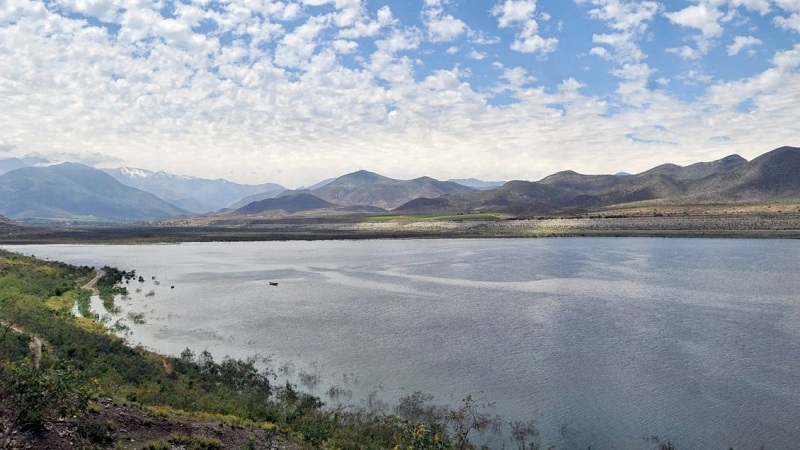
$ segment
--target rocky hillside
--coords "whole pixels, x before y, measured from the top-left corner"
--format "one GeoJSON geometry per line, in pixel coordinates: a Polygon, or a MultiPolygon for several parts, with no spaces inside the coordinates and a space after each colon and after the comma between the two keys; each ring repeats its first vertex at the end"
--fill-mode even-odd
{"type": "Polygon", "coordinates": [[[308,193],[302,193],[295,195],[289,195],[266,199],[250,203],[232,212],[233,215],[251,215],[272,212],[278,212],[293,213],[318,209],[335,208],[335,205],[308,193]]]}
{"type": "Polygon", "coordinates": [[[433,198],[448,194],[474,192],[474,189],[452,182],[444,182],[428,177],[422,177],[411,180],[397,180],[366,171],[362,170],[342,176],[327,184],[310,192],[316,196],[329,202],[342,206],[360,205],[391,209],[418,198],[433,198]]]}
{"type": "Polygon", "coordinates": [[[658,201],[666,203],[716,203],[800,199],[800,147],[781,147],[748,162],[736,154],[715,161],[694,164],[684,167],[666,164],[635,175],[585,175],[570,171],[559,172],[536,182],[512,181],[497,189],[469,194],[447,195],[431,200],[414,200],[396,208],[395,212],[410,213],[454,213],[490,211],[530,214],[589,211],[604,207],[643,201],[658,201]]]}

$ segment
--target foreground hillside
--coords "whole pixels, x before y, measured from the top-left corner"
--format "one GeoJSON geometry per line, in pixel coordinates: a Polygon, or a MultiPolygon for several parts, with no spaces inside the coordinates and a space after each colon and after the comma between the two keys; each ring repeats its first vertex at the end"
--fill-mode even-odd
{"type": "Polygon", "coordinates": [[[226,357],[217,363],[209,353],[184,350],[179,357],[162,356],[138,347],[132,347],[108,333],[89,309],[89,289],[97,288],[107,308],[114,308],[114,292],[125,293],[125,282],[135,278],[135,271],[127,272],[105,267],[98,275],[90,268],[43,261],[0,250],[0,448],[39,448],[58,449],[93,448],[160,449],[178,448],[199,449],[239,448],[256,449],[345,448],[475,448],[469,441],[475,430],[506,427],[507,435],[522,447],[537,436],[533,423],[510,424],[485,414],[478,403],[467,395],[461,407],[453,409],[429,404],[430,397],[417,392],[401,400],[392,411],[383,403],[365,410],[348,407],[325,410],[322,400],[299,391],[292,384],[274,385],[274,371],[255,355],[242,361],[226,357]],[[73,308],[82,313],[75,317],[73,308]]]}

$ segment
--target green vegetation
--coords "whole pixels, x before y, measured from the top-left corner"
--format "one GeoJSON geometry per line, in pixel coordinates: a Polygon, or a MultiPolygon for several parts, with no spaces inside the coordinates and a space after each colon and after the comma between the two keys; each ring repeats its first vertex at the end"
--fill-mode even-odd
{"type": "MultiPolygon", "coordinates": [[[[126,345],[124,341],[108,333],[104,326],[86,317],[73,317],[70,304],[77,302],[81,311],[87,308],[89,293],[77,286],[92,278],[93,269],[40,260],[0,250],[0,381],[0,411],[7,426],[0,427],[0,447],[15,447],[15,440],[33,430],[36,437],[57,424],[72,423],[78,447],[95,448],[120,446],[117,436],[121,429],[107,416],[99,415],[110,404],[134,407],[149,418],[140,421],[145,429],[157,421],[217,421],[219,427],[242,428],[263,437],[283,436],[296,448],[409,448],[462,449],[475,448],[468,439],[476,433],[500,426],[515,427],[481,413],[483,407],[470,396],[456,409],[428,404],[432,397],[417,393],[402,400],[393,411],[380,401],[371,401],[369,410],[347,408],[325,409],[321,399],[300,391],[293,384],[274,385],[275,372],[256,356],[240,360],[226,357],[217,363],[207,350],[197,354],[188,348],[178,357],[167,357],[126,345]]],[[[144,440],[144,448],[221,448],[223,444],[217,437],[193,434],[154,435],[144,440]]],[[[134,274],[103,268],[107,276],[97,285],[115,291],[117,284],[134,278],[134,274]]],[[[529,441],[535,436],[535,426],[516,436],[518,447],[531,448],[529,441]]],[[[260,448],[255,441],[246,446],[260,448]]]]}

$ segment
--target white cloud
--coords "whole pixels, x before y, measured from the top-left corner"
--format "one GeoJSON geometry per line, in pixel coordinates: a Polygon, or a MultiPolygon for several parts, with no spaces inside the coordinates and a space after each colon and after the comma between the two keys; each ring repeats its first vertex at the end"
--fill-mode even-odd
{"type": "Polygon", "coordinates": [[[785,30],[791,30],[800,33],[800,14],[794,13],[788,17],[784,17],[778,16],[774,18],[774,24],[778,27],[785,30]]]}
{"type": "Polygon", "coordinates": [[[620,65],[629,64],[636,64],[647,58],[637,43],[647,28],[648,24],[661,9],[660,5],[654,1],[632,2],[625,2],[618,0],[576,0],[579,4],[588,3],[596,7],[587,12],[590,18],[605,22],[614,33],[602,34],[594,34],[592,38],[593,43],[607,45],[614,51],[610,51],[603,47],[595,47],[590,50],[589,54],[613,61],[620,65]]]}
{"type": "Polygon", "coordinates": [[[589,54],[593,55],[598,56],[604,59],[610,59],[610,54],[606,48],[604,47],[594,47],[590,49],[589,54]]]}
{"type": "Polygon", "coordinates": [[[538,33],[538,24],[535,19],[536,0],[506,0],[496,5],[491,11],[492,15],[498,17],[498,27],[503,28],[514,27],[519,28],[515,40],[509,47],[513,50],[524,53],[536,53],[543,57],[556,50],[558,39],[554,38],[543,38],[538,33]]]}
{"type": "Polygon", "coordinates": [[[468,58],[479,61],[485,59],[487,55],[484,53],[477,51],[473,49],[467,55],[468,58]]]}
{"type": "Polygon", "coordinates": [[[348,40],[340,39],[336,39],[338,40],[333,41],[331,45],[338,53],[343,54],[348,54],[354,52],[358,47],[358,43],[348,40]]]}
{"type": "MultiPolygon", "coordinates": [[[[590,76],[548,71],[547,63],[523,55],[507,58],[506,49],[482,47],[500,42],[500,37],[466,27],[447,51],[462,56],[463,65],[426,73],[429,30],[403,24],[388,7],[366,9],[367,1],[310,0],[304,3],[257,0],[222,2],[175,2],[173,18],[163,19],[158,1],[127,2],[125,11],[99,12],[101,1],[64,0],[58,9],[39,0],[0,2],[0,149],[4,154],[37,153],[111,164],[123,164],[251,182],[276,181],[295,187],[362,167],[399,178],[424,175],[531,179],[567,168],[589,173],[643,170],[663,161],[663,155],[652,156],[649,141],[677,142],[672,162],[687,163],[736,152],[746,155],[796,141],[795,120],[800,99],[800,47],[774,54],[768,70],[734,82],[716,82],[695,63],[672,83],[662,75],[637,43],[661,32],[651,28],[655,2],[586,0],[591,18],[603,22],[608,31],[584,36],[589,53],[615,62],[616,92],[596,92],[590,76]],[[683,83],[711,87],[691,101],[681,101],[649,87],[654,83],[676,89],[683,83]],[[117,33],[67,14],[79,9],[106,17],[120,27],[117,33]],[[502,93],[515,102],[495,107],[486,95],[502,93]],[[745,115],[737,107],[744,101],[755,106],[745,115]],[[478,73],[479,66],[493,66],[495,74],[478,73]],[[494,75],[496,80],[478,88],[480,80],[494,75]],[[727,142],[714,142],[716,136],[731,136],[727,142]],[[487,56],[481,64],[467,59],[487,56]],[[198,23],[213,31],[198,32],[198,23]]],[[[539,36],[538,24],[545,18],[533,1],[502,1],[484,16],[515,32],[517,45],[544,56],[547,46],[526,37],[539,36]]],[[[737,42],[732,36],[729,49],[737,55],[757,44],[748,38],[763,39],[758,55],[768,52],[770,41],[753,29],[737,42]]],[[[765,4],[756,0],[716,0],[703,2],[722,12],[734,7],[761,13],[765,4]]],[[[797,14],[791,1],[769,3],[776,14],[797,14]]],[[[687,47],[669,51],[688,57],[701,52],[687,47]]],[[[443,18],[449,3],[427,0],[428,8],[443,8],[443,18]]]]}
{"type": "Polygon", "coordinates": [[[344,29],[339,32],[339,37],[353,39],[369,37],[373,37],[379,34],[382,29],[395,23],[396,22],[389,7],[385,6],[377,11],[375,20],[369,20],[363,17],[349,28],[344,29]]]}
{"type": "Polygon", "coordinates": [[[744,49],[748,47],[755,46],[762,44],[761,40],[751,36],[736,36],[733,43],[727,47],[728,55],[732,56],[737,54],[744,49]]]}
{"type": "Polygon", "coordinates": [[[295,28],[292,32],[285,35],[276,48],[275,53],[275,60],[278,65],[289,67],[297,67],[303,65],[313,55],[317,45],[316,41],[319,34],[326,26],[327,20],[323,17],[313,16],[305,23],[295,28]]]}
{"type": "Polygon", "coordinates": [[[800,12],[800,0],[772,0],[777,6],[785,11],[792,12],[800,12]]]}
{"type": "Polygon", "coordinates": [[[580,3],[589,2],[598,7],[587,12],[591,18],[608,22],[611,28],[618,31],[622,31],[630,33],[642,33],[647,28],[647,22],[651,21],[656,14],[660,11],[661,7],[659,3],[653,1],[631,2],[626,2],[619,0],[576,0],[580,3]]]}
{"type": "Polygon", "coordinates": [[[706,3],[689,6],[679,11],[664,14],[670,21],[678,25],[698,29],[706,37],[717,37],[722,33],[723,29],[719,23],[724,16],[720,10],[713,6],[706,3]]]}
{"type": "Polygon", "coordinates": [[[762,15],[766,15],[771,11],[771,7],[770,0],[731,0],[731,5],[735,7],[743,6],[748,9],[759,12],[762,15]]]}
{"type": "Polygon", "coordinates": [[[697,70],[689,70],[677,77],[677,78],[685,84],[688,85],[707,84],[713,82],[713,77],[705,72],[697,70]]]}
{"type": "Polygon", "coordinates": [[[674,54],[685,60],[697,60],[703,57],[703,52],[697,50],[688,46],[683,46],[676,48],[670,48],[666,49],[666,53],[674,54]]]}
{"type": "Polygon", "coordinates": [[[452,16],[444,13],[442,6],[440,1],[426,1],[426,6],[423,12],[423,21],[428,31],[429,38],[434,42],[448,42],[454,40],[463,34],[467,30],[467,26],[463,21],[452,16]]]}
{"type": "Polygon", "coordinates": [[[487,35],[485,32],[469,29],[467,33],[472,44],[481,45],[492,45],[500,43],[501,41],[500,37],[487,35]]]}
{"type": "Polygon", "coordinates": [[[104,22],[113,22],[117,20],[119,16],[119,12],[123,9],[124,3],[119,0],[61,0],[56,2],[62,7],[68,10],[97,18],[104,22]]]}
{"type": "Polygon", "coordinates": [[[528,75],[527,71],[523,68],[519,67],[512,67],[504,70],[502,77],[508,81],[507,87],[518,89],[526,85],[535,81],[534,77],[528,75]]]}
{"type": "MultiPolygon", "coordinates": [[[[641,50],[629,33],[618,33],[614,34],[595,34],[592,39],[594,43],[607,45],[615,49],[613,57],[618,63],[633,63],[638,62],[644,59],[645,55],[641,50]]],[[[607,56],[608,52],[604,55],[598,54],[598,56],[607,56]]]]}

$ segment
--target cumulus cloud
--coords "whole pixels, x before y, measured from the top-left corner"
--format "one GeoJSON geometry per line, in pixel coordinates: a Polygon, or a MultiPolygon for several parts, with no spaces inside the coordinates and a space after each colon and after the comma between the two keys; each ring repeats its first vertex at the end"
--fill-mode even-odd
{"type": "Polygon", "coordinates": [[[800,33],[800,14],[794,13],[788,17],[784,17],[780,16],[774,18],[774,24],[778,27],[785,30],[789,30],[800,33]]]}
{"type": "Polygon", "coordinates": [[[675,48],[667,48],[666,51],[667,53],[674,54],[685,60],[697,60],[703,57],[704,52],[698,50],[688,46],[682,46],[675,48]]]}
{"type": "Polygon", "coordinates": [[[664,14],[670,21],[678,25],[698,29],[706,37],[717,37],[722,33],[723,29],[719,22],[725,16],[720,10],[713,6],[705,3],[692,5],[678,11],[664,14]]]}
{"type": "Polygon", "coordinates": [[[538,24],[535,18],[535,14],[537,5],[535,0],[505,0],[492,8],[491,13],[498,18],[498,23],[500,28],[514,27],[518,29],[515,41],[509,46],[513,50],[524,53],[536,53],[543,57],[556,50],[558,39],[554,38],[544,38],[538,34],[538,24]]]}
{"type": "Polygon", "coordinates": [[[423,10],[423,20],[428,32],[429,38],[435,42],[447,42],[452,41],[464,34],[467,29],[466,24],[461,20],[456,18],[449,14],[445,14],[440,0],[426,0],[425,7],[423,10]]]}
{"type": "Polygon", "coordinates": [[[656,14],[660,11],[661,7],[659,3],[653,1],[631,2],[627,2],[619,0],[577,0],[578,4],[585,3],[590,3],[596,7],[588,11],[588,15],[594,19],[604,21],[608,23],[612,29],[622,32],[631,33],[643,33],[647,27],[647,22],[651,21],[656,14]]]}
{"type": "MultiPolygon", "coordinates": [[[[440,177],[534,178],[567,168],[588,172],[648,169],[649,148],[657,142],[677,142],[675,162],[696,162],[717,149],[746,153],[792,142],[800,88],[800,48],[776,50],[760,29],[743,30],[738,37],[716,36],[734,56],[758,46],[758,56],[774,53],[768,69],[728,81],[712,79],[704,69],[703,48],[680,47],[669,51],[697,61],[670,84],[656,58],[643,52],[641,42],[663,31],[651,26],[665,1],[580,0],[586,7],[580,21],[554,11],[540,12],[534,0],[501,0],[481,11],[465,13],[466,3],[429,0],[415,14],[394,14],[390,6],[372,7],[364,0],[195,2],[98,0],[18,0],[0,4],[0,154],[24,152],[105,165],[121,164],[249,182],[275,181],[290,185],[306,184],[362,167],[396,177],[428,175],[440,177]],[[610,61],[617,84],[601,89],[584,73],[609,64],[583,55],[579,66],[566,67],[562,58],[542,58],[558,50],[558,40],[541,36],[539,24],[562,22],[585,53],[610,61]],[[698,86],[695,98],[685,102],[667,92],[692,83],[698,86]],[[587,19],[601,23],[605,30],[578,29],[587,19]],[[742,102],[753,106],[746,115],[740,111],[742,102]]],[[[734,8],[768,16],[779,28],[798,30],[790,21],[800,10],[796,0],[709,0],[699,3],[722,13],[734,8]]],[[[703,37],[715,32],[684,9],[674,12],[667,26],[684,27],[703,37]]]]}
{"type": "Polygon", "coordinates": [[[467,55],[468,58],[479,61],[485,59],[487,55],[484,53],[477,51],[473,49],[467,55]]]}
{"type": "Polygon", "coordinates": [[[800,1],[796,0],[773,0],[774,4],[785,11],[792,12],[800,12],[800,1]]]}
{"type": "Polygon", "coordinates": [[[604,22],[614,32],[603,34],[594,34],[592,38],[593,43],[605,45],[612,50],[610,51],[605,47],[593,47],[588,53],[608,60],[612,60],[621,65],[628,64],[637,64],[646,58],[638,43],[647,28],[648,24],[661,9],[659,4],[651,1],[637,2],[626,2],[619,0],[576,0],[580,4],[589,4],[595,7],[586,12],[590,18],[604,22]]]}
{"type": "Polygon", "coordinates": [[[387,6],[383,6],[378,10],[374,19],[370,19],[364,14],[349,27],[344,29],[339,32],[339,37],[351,39],[356,39],[360,38],[373,37],[379,34],[384,28],[396,23],[390,8],[387,6]]]}
{"type": "Polygon", "coordinates": [[[750,36],[735,36],[733,43],[729,45],[727,49],[728,55],[732,56],[737,54],[744,49],[750,47],[760,45],[763,41],[757,38],[750,36]]]}
{"type": "Polygon", "coordinates": [[[278,45],[275,51],[275,60],[278,65],[289,67],[297,67],[305,63],[313,55],[317,45],[316,41],[319,34],[325,27],[327,21],[323,18],[315,16],[310,18],[306,23],[295,28],[292,32],[285,35],[278,45]]]}

